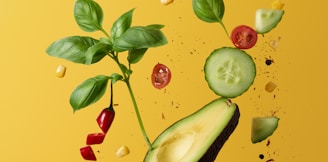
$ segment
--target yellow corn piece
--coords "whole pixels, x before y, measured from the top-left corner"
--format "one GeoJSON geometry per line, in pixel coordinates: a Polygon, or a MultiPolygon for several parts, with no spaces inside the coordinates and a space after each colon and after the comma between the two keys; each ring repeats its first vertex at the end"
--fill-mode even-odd
{"type": "Polygon", "coordinates": [[[274,90],[277,86],[274,82],[271,81],[267,83],[265,87],[265,90],[268,92],[273,92],[274,90]]]}
{"type": "Polygon", "coordinates": [[[63,65],[59,65],[56,70],[56,76],[60,78],[63,78],[65,75],[66,71],[66,67],[63,65]]]}
{"type": "Polygon", "coordinates": [[[283,3],[279,0],[275,0],[272,4],[272,9],[280,10],[283,9],[283,8],[285,4],[283,3]]]}
{"type": "Polygon", "coordinates": [[[276,49],[277,48],[279,44],[277,40],[272,40],[269,42],[269,46],[274,49],[276,49]]]}
{"type": "Polygon", "coordinates": [[[173,3],[174,0],[160,0],[161,4],[165,5],[169,5],[169,4],[173,3]]]}
{"type": "Polygon", "coordinates": [[[119,157],[123,157],[129,154],[130,152],[128,147],[124,145],[122,145],[116,152],[116,156],[119,157]]]}

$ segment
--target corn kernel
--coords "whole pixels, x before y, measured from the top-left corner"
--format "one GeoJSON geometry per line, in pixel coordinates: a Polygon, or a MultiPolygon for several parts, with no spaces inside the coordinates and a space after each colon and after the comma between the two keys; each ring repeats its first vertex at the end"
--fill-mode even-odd
{"type": "Polygon", "coordinates": [[[66,67],[63,65],[59,65],[56,70],[56,76],[60,78],[63,78],[65,75],[66,71],[66,67]]]}
{"type": "Polygon", "coordinates": [[[123,145],[116,151],[116,156],[119,157],[123,157],[129,154],[130,152],[127,146],[123,145]]]}
{"type": "Polygon", "coordinates": [[[272,9],[276,9],[279,10],[283,9],[283,8],[285,4],[283,3],[279,0],[275,0],[272,4],[272,9]]]}
{"type": "Polygon", "coordinates": [[[269,42],[269,46],[273,49],[276,49],[278,47],[279,43],[277,40],[272,40],[269,42]]]}
{"type": "Polygon", "coordinates": [[[265,90],[268,92],[273,92],[277,86],[274,82],[271,81],[267,83],[265,87],[265,90]]]}
{"type": "Polygon", "coordinates": [[[174,0],[160,0],[161,4],[165,5],[169,5],[169,4],[173,3],[174,0]]]}

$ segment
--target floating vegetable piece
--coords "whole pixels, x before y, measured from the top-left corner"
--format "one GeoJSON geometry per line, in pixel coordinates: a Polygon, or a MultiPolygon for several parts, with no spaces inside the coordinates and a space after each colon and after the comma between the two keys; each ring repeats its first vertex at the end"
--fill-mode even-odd
{"type": "Polygon", "coordinates": [[[113,82],[111,82],[111,89],[110,104],[108,108],[103,109],[99,115],[96,120],[98,124],[98,125],[103,132],[104,133],[106,134],[110,127],[113,121],[115,116],[115,112],[113,106],[113,82]]]}
{"type": "Polygon", "coordinates": [[[127,146],[123,145],[116,151],[116,156],[119,157],[123,157],[129,154],[130,152],[129,148],[127,146]]]}
{"type": "Polygon", "coordinates": [[[170,69],[166,66],[162,64],[159,63],[154,66],[151,76],[151,80],[154,87],[158,89],[161,89],[168,85],[171,79],[171,73],[170,69]]]}
{"type": "Polygon", "coordinates": [[[166,5],[168,5],[174,2],[174,0],[160,0],[161,4],[166,5]]]}
{"type": "Polygon", "coordinates": [[[60,66],[59,64],[56,70],[56,76],[60,78],[63,78],[65,76],[66,72],[66,67],[65,66],[60,64],[60,66]]]}
{"type": "Polygon", "coordinates": [[[276,130],[278,126],[279,118],[275,117],[254,117],[252,121],[251,135],[251,139],[252,143],[255,143],[260,142],[264,140],[273,134],[275,130],[276,130]]]}
{"type": "Polygon", "coordinates": [[[228,99],[224,98],[220,98],[211,102],[192,114],[176,122],[161,133],[155,140],[152,145],[152,149],[148,151],[148,152],[143,162],[213,162],[216,158],[220,150],[234,130],[237,127],[240,115],[237,104],[233,103],[228,99]]]}
{"type": "Polygon", "coordinates": [[[95,161],[97,160],[93,150],[91,147],[92,146],[87,146],[80,148],[80,152],[82,156],[85,160],[95,161]]]}
{"type": "Polygon", "coordinates": [[[259,34],[263,34],[267,33],[276,27],[281,20],[284,14],[284,10],[265,9],[258,9],[257,11],[256,9],[255,20],[255,29],[259,34]]]}
{"type": "Polygon", "coordinates": [[[257,40],[257,32],[252,28],[248,26],[244,25],[241,25],[234,28],[231,34],[231,39],[235,47],[241,49],[247,49],[251,48],[256,44],[257,40]]]}
{"type": "Polygon", "coordinates": [[[88,134],[86,144],[88,145],[101,144],[103,141],[105,137],[105,134],[103,133],[91,133],[93,134],[88,134]]]}
{"type": "Polygon", "coordinates": [[[256,75],[256,69],[255,64],[251,56],[244,51],[236,48],[228,47],[225,47],[214,50],[207,59],[204,68],[205,78],[209,86],[217,95],[228,98],[233,98],[238,96],[246,92],[253,83],[256,75]]]}
{"type": "Polygon", "coordinates": [[[265,90],[268,92],[273,92],[277,86],[274,82],[271,81],[267,83],[265,87],[265,90]]]}
{"type": "Polygon", "coordinates": [[[282,0],[276,0],[272,3],[271,7],[272,5],[272,9],[280,10],[283,9],[283,8],[285,4],[280,1],[282,0]]]}
{"type": "Polygon", "coordinates": [[[115,112],[114,109],[106,108],[104,109],[103,109],[99,115],[96,120],[97,120],[97,122],[101,130],[106,134],[109,129],[113,121],[115,116],[115,112]]]}
{"type": "Polygon", "coordinates": [[[224,15],[225,9],[224,1],[222,0],[192,0],[192,7],[195,14],[199,19],[203,21],[208,23],[212,23],[216,22],[220,24],[222,24],[221,25],[228,37],[229,37],[229,34],[222,20],[224,15]]]}
{"type": "Polygon", "coordinates": [[[277,48],[279,44],[278,40],[271,40],[270,42],[269,40],[269,45],[272,49],[276,49],[277,48]]]}

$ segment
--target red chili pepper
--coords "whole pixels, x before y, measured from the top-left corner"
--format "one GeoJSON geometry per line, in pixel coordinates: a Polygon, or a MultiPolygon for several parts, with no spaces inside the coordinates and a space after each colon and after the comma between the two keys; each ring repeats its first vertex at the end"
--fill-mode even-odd
{"type": "Polygon", "coordinates": [[[93,134],[89,134],[87,137],[86,145],[87,144],[88,145],[101,144],[103,141],[105,137],[105,134],[103,133],[91,133],[93,134]]]}
{"type": "Polygon", "coordinates": [[[111,107],[103,109],[99,116],[97,118],[97,122],[99,126],[104,133],[108,133],[107,132],[109,129],[113,121],[115,116],[115,112],[113,108],[111,107]]]}
{"type": "Polygon", "coordinates": [[[97,160],[95,155],[91,147],[92,146],[87,146],[80,148],[80,152],[83,158],[86,160],[96,161],[97,160]]]}

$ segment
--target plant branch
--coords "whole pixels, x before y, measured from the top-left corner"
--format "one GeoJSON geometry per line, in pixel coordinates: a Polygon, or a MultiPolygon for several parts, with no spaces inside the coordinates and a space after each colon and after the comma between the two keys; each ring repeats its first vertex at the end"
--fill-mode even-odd
{"type": "Polygon", "coordinates": [[[124,83],[126,83],[131,97],[135,110],[136,115],[138,120],[139,125],[143,135],[144,139],[148,146],[148,149],[151,150],[152,150],[152,145],[148,137],[144,127],[140,113],[135,99],[131,86],[129,80],[128,80],[124,83]]]}
{"type": "Polygon", "coordinates": [[[220,23],[224,30],[228,38],[230,39],[229,33],[228,32],[223,22],[221,21],[220,23]]]}
{"type": "MultiPolygon", "coordinates": [[[[135,111],[137,118],[139,126],[143,135],[145,141],[147,145],[149,150],[152,150],[152,145],[145,130],[142,119],[140,114],[139,109],[137,105],[135,97],[131,87],[129,79],[130,79],[130,74],[127,74],[123,68],[122,68],[118,58],[118,54],[113,54],[113,57],[111,57],[118,65],[123,75],[123,80],[126,84],[128,88],[131,99],[132,100],[135,111]]],[[[130,63],[128,69],[130,70],[130,63]]]]}

